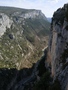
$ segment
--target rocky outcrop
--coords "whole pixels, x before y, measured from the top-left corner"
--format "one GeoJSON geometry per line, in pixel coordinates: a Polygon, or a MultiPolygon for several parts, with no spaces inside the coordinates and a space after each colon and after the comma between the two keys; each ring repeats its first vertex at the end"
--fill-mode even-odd
{"type": "Polygon", "coordinates": [[[30,18],[39,18],[43,17],[46,21],[46,19],[45,15],[40,11],[42,10],[33,10],[28,12],[22,13],[24,12],[18,13],[20,12],[16,12],[11,16],[19,16],[17,17],[25,19],[30,18]]]}
{"type": "Polygon", "coordinates": [[[50,33],[51,31],[50,37],[48,50],[48,54],[46,63],[47,67],[51,67],[51,71],[53,79],[55,80],[57,77],[60,82],[61,88],[63,90],[68,90],[68,4],[65,4],[63,8],[60,8],[54,13],[51,24],[51,29],[50,33]]]}
{"type": "Polygon", "coordinates": [[[4,33],[5,31],[6,33],[6,28],[10,28],[12,24],[13,21],[10,19],[9,18],[6,14],[2,13],[0,13],[0,38],[4,33]]]}

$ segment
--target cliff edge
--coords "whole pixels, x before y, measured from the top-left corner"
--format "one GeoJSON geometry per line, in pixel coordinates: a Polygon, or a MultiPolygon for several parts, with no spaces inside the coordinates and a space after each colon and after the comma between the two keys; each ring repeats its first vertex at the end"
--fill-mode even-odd
{"type": "Polygon", "coordinates": [[[51,68],[51,74],[53,78],[53,80],[58,79],[60,83],[61,87],[61,90],[68,90],[68,4],[66,4],[61,8],[60,8],[55,12],[54,12],[51,24],[50,36],[48,50],[47,60],[46,62],[47,68],[48,66],[50,70],[51,68]]]}

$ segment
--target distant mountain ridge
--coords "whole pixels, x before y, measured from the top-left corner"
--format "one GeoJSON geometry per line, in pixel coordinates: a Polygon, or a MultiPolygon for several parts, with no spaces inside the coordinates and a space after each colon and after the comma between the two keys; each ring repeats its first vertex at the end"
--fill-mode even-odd
{"type": "Polygon", "coordinates": [[[47,45],[48,40],[49,28],[50,23],[47,20],[45,16],[40,10],[28,9],[24,9],[9,7],[2,7],[1,5],[0,10],[0,68],[15,68],[19,69],[25,67],[29,67],[39,59],[42,54],[42,52],[41,52],[43,48],[47,45]]]}
{"type": "Polygon", "coordinates": [[[52,20],[51,17],[47,17],[47,20],[51,23],[52,20]]]}

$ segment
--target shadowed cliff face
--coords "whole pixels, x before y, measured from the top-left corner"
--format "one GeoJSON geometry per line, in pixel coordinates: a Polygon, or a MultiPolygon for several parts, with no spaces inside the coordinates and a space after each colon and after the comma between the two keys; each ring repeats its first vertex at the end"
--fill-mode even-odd
{"type": "Polygon", "coordinates": [[[64,7],[59,9],[54,13],[51,24],[51,29],[50,33],[51,31],[50,37],[48,50],[48,54],[47,58],[48,66],[51,66],[51,71],[52,75],[54,78],[55,80],[57,77],[60,82],[62,90],[68,90],[68,4],[65,4],[64,7]]]}
{"type": "MultiPolygon", "coordinates": [[[[8,69],[8,68],[2,68],[0,69],[0,90],[25,90],[25,89],[23,89],[25,87],[26,88],[27,87],[27,83],[31,83],[31,78],[30,78],[30,75],[31,75],[33,69],[33,67],[28,69],[28,68],[24,68],[20,70],[17,70],[17,69],[13,68],[12,69],[8,69]],[[29,81],[30,80],[30,81],[29,81]],[[25,86],[26,86],[26,87],[25,86]]],[[[28,88],[30,88],[31,85],[30,84],[28,88]]],[[[35,80],[35,78],[33,78],[35,80]]],[[[28,90],[27,88],[26,90],[28,90]]]]}

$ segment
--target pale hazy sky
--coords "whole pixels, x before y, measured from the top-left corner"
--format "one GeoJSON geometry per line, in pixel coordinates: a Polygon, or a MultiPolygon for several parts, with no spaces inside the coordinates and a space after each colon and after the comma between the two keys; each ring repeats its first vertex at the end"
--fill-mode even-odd
{"type": "Polygon", "coordinates": [[[0,0],[0,6],[8,6],[17,7],[29,9],[38,9],[42,11],[45,15],[47,17],[52,17],[54,11],[57,11],[55,10],[61,7],[66,3],[68,3],[68,0],[0,0]]]}

